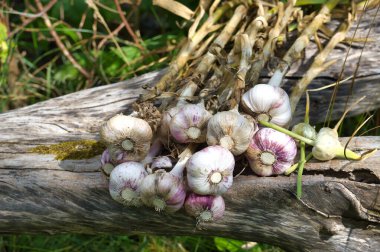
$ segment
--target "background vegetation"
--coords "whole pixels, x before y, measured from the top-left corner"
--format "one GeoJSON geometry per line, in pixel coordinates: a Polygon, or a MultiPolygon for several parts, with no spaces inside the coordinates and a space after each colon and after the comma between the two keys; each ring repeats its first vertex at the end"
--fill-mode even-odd
{"type": "MultiPolygon", "coordinates": [[[[186,35],[183,20],[162,9],[154,7],[150,1],[146,0],[23,0],[17,1],[1,0],[0,16],[0,113],[41,101],[91,87],[118,82],[151,71],[162,68],[167,65],[175,54],[181,39],[186,35]]],[[[0,251],[241,251],[247,242],[218,238],[188,237],[121,236],[111,235],[89,236],[68,234],[55,236],[36,235],[0,236],[0,251]]],[[[369,115],[362,115],[349,120],[343,129],[347,135],[369,115]]],[[[267,245],[249,243],[249,251],[281,251],[280,249],[267,245]]],[[[378,113],[363,131],[380,123],[380,117],[378,113]]],[[[190,9],[195,9],[198,1],[183,1],[190,9]]],[[[304,4],[324,2],[323,1],[300,1],[304,4]]],[[[373,130],[367,134],[374,134],[373,130]]]]}

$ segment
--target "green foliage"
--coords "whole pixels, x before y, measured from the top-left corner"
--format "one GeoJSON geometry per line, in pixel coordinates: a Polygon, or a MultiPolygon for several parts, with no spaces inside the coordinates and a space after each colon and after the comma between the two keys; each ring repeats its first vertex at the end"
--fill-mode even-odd
{"type": "Polygon", "coordinates": [[[0,236],[0,251],[25,252],[23,251],[34,252],[54,251],[58,252],[85,251],[89,252],[94,251],[114,251],[137,252],[184,252],[188,251],[197,252],[208,252],[212,251],[231,252],[281,252],[284,251],[276,247],[264,244],[258,244],[243,250],[243,246],[247,244],[246,242],[222,238],[218,237],[214,238],[189,236],[177,237],[155,236],[129,236],[107,235],[97,235],[93,236],[87,235],[78,235],[66,234],[64,235],[24,235],[0,236]]]}

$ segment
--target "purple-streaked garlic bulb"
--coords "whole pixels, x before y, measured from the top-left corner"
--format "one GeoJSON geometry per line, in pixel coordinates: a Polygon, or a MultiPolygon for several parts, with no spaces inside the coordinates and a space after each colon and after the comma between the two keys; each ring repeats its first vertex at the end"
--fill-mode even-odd
{"type": "Polygon", "coordinates": [[[172,137],[179,143],[189,143],[194,142],[198,143],[205,142],[206,138],[206,133],[208,120],[210,119],[211,115],[205,108],[203,104],[187,104],[180,108],[180,109],[172,118],[170,122],[170,132],[172,137]]]}
{"type": "Polygon", "coordinates": [[[111,161],[111,159],[108,148],[104,150],[101,156],[101,160],[102,170],[106,175],[110,175],[110,174],[114,168],[114,164],[111,161]]]}
{"type": "MultiPolygon", "coordinates": [[[[130,161],[141,161],[145,157],[149,150],[153,134],[152,130],[148,123],[141,119],[135,117],[118,114],[110,119],[101,127],[100,132],[101,139],[105,142],[108,147],[112,146],[114,148],[112,150],[118,150],[118,156],[120,149],[127,153],[128,159],[130,161]]],[[[109,149],[110,155],[115,155],[115,153],[109,149]]]]}
{"type": "Polygon", "coordinates": [[[154,208],[155,210],[159,212],[163,211],[168,212],[175,212],[179,210],[183,205],[186,196],[186,192],[184,184],[183,179],[176,176],[163,170],[159,170],[145,177],[140,186],[141,200],[146,206],[154,208]]]}
{"type": "Polygon", "coordinates": [[[170,158],[166,156],[160,156],[156,158],[152,161],[151,168],[153,172],[159,170],[159,169],[163,169],[167,171],[170,171],[172,168],[173,167],[172,162],[170,158]]]}
{"type": "Polygon", "coordinates": [[[170,172],[167,172],[161,168],[154,173],[149,175],[144,179],[140,188],[142,201],[147,206],[155,208],[156,211],[174,212],[180,209],[185,201],[186,195],[186,190],[183,178],[183,175],[186,163],[193,152],[193,148],[191,144],[179,155],[180,158],[176,164],[170,172]]]}
{"type": "Polygon", "coordinates": [[[288,95],[283,89],[265,84],[258,84],[243,94],[242,99],[242,106],[244,109],[244,111],[253,116],[258,120],[267,121],[280,126],[287,126],[291,119],[291,108],[288,95]]]}
{"type": "Polygon", "coordinates": [[[223,217],[225,208],[225,203],[223,197],[219,195],[199,195],[192,193],[187,196],[184,206],[185,210],[187,214],[196,218],[198,222],[207,222],[219,220],[223,217]]]}
{"type": "Polygon", "coordinates": [[[127,162],[119,165],[115,167],[112,171],[110,175],[109,187],[109,191],[112,198],[117,201],[128,206],[141,206],[141,201],[139,192],[139,188],[143,180],[147,175],[144,167],[141,163],[135,162],[127,162]]]}
{"type": "Polygon", "coordinates": [[[253,119],[249,120],[244,116],[240,114],[237,110],[231,110],[227,111],[219,112],[213,116],[211,118],[208,123],[207,132],[207,141],[208,145],[219,145],[229,150],[235,155],[239,155],[246,151],[248,147],[250,140],[258,129],[257,125],[254,123],[253,119]]]}
{"type": "Polygon", "coordinates": [[[235,162],[233,154],[227,149],[220,146],[216,145],[207,147],[193,154],[186,164],[187,174],[187,180],[189,188],[194,192],[201,195],[220,195],[224,193],[232,186],[233,178],[233,173],[235,162]]]}
{"type": "Polygon", "coordinates": [[[297,149],[295,141],[292,138],[285,134],[270,128],[262,128],[254,135],[246,152],[246,157],[248,158],[249,164],[251,168],[257,175],[262,176],[268,176],[280,174],[284,173],[293,163],[295,157],[297,152],[297,149]]]}

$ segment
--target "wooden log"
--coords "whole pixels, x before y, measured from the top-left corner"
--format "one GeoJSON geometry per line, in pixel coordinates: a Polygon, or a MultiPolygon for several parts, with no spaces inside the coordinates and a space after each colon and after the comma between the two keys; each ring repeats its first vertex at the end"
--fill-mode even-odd
{"type": "MultiPolygon", "coordinates": [[[[230,191],[225,195],[226,205],[225,217],[221,221],[200,225],[201,229],[195,229],[195,220],[185,215],[183,211],[173,214],[159,214],[150,209],[125,207],[112,200],[109,196],[106,179],[100,171],[99,155],[90,158],[76,160],[72,159],[58,160],[51,154],[38,154],[30,151],[35,147],[86,139],[98,139],[97,133],[100,125],[114,114],[128,111],[132,102],[145,90],[140,87],[154,84],[164,71],[147,74],[128,81],[78,92],[5,113],[0,115],[0,230],[2,234],[21,233],[56,233],[67,232],[92,234],[99,233],[110,233],[220,236],[274,244],[291,251],[377,251],[380,247],[380,152],[362,162],[335,160],[328,162],[312,161],[306,165],[302,200],[297,200],[294,195],[296,188],[296,179],[295,175],[263,178],[250,175],[237,177],[230,191]]],[[[363,94],[367,94],[367,99],[352,111],[352,115],[380,108],[380,98],[378,84],[380,80],[380,69],[373,64],[373,59],[378,59],[380,55],[379,43],[370,46],[371,52],[366,52],[370,57],[362,57],[364,67],[356,81],[351,101],[363,94]]],[[[332,89],[312,94],[312,122],[323,122],[332,89]]],[[[361,137],[353,139],[349,147],[357,152],[380,147],[380,137],[361,137]]],[[[333,117],[338,119],[345,106],[345,100],[350,92],[349,85],[342,85],[338,93],[333,117]]],[[[313,87],[318,87],[334,81],[340,69],[338,65],[328,69],[313,83],[313,87]]],[[[357,57],[351,56],[345,70],[349,75],[354,72],[357,57]]],[[[288,80],[288,88],[298,77],[301,70],[296,70],[288,80]]],[[[299,121],[304,113],[301,105],[293,121],[299,121]]],[[[332,57],[345,54],[340,49],[334,52],[332,57]]],[[[360,48],[355,48],[350,51],[356,55],[360,48]]],[[[378,24],[373,32],[380,33],[378,24]]],[[[78,151],[84,146],[78,141],[78,151]]],[[[374,35],[374,40],[379,41],[379,36],[374,35]]],[[[342,142],[348,141],[343,137],[342,142]]]]}

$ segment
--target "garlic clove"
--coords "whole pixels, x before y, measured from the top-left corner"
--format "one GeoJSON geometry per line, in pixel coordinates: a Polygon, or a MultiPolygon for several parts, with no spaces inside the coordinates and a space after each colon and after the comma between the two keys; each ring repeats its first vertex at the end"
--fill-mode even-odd
{"type": "Polygon", "coordinates": [[[231,151],[235,155],[239,155],[243,153],[248,147],[250,140],[258,128],[256,124],[246,118],[245,116],[241,115],[235,110],[219,112],[213,116],[211,118],[208,123],[207,130],[207,141],[208,145],[219,145],[231,151]]]}
{"type": "Polygon", "coordinates": [[[139,191],[139,187],[147,173],[144,168],[143,164],[136,162],[126,162],[115,167],[112,171],[110,175],[109,190],[111,197],[116,201],[120,203],[124,204],[128,206],[140,206],[141,204],[140,196],[139,191]]]}
{"type": "Polygon", "coordinates": [[[289,98],[287,94],[283,89],[265,84],[258,84],[243,94],[242,99],[242,106],[245,111],[259,120],[269,121],[280,126],[286,126],[290,122],[291,118],[291,110],[289,98]]]}
{"type": "Polygon", "coordinates": [[[163,169],[167,171],[172,169],[173,167],[172,162],[170,158],[166,156],[161,156],[156,158],[155,158],[151,165],[151,168],[153,172],[160,169],[163,169]]]}
{"type": "Polygon", "coordinates": [[[199,143],[204,142],[206,137],[207,123],[211,116],[211,114],[205,109],[203,105],[199,104],[187,104],[180,109],[171,119],[169,128],[172,137],[179,143],[186,143],[195,142],[199,143]]]}
{"type": "Polygon", "coordinates": [[[297,148],[295,142],[292,138],[285,134],[270,128],[261,128],[255,135],[252,139],[246,153],[246,156],[249,162],[250,167],[257,175],[262,176],[268,176],[280,174],[284,173],[293,163],[295,157],[297,152],[297,148]]]}
{"type": "Polygon", "coordinates": [[[196,218],[198,222],[209,222],[218,220],[222,218],[224,214],[225,206],[224,200],[222,196],[218,195],[217,196],[211,195],[199,195],[192,193],[187,196],[184,206],[185,210],[187,214],[196,218]]]}
{"type": "Polygon", "coordinates": [[[193,154],[186,165],[187,173],[187,180],[189,188],[194,192],[201,195],[220,195],[224,193],[232,186],[233,178],[233,173],[235,162],[233,154],[225,148],[216,145],[207,147],[193,154]]]}
{"type": "Polygon", "coordinates": [[[101,139],[109,146],[117,146],[126,151],[129,155],[128,159],[134,161],[141,161],[145,157],[149,150],[153,134],[152,130],[147,122],[141,119],[130,116],[126,116],[121,114],[118,114],[110,119],[101,127],[100,132],[101,139]]]}

